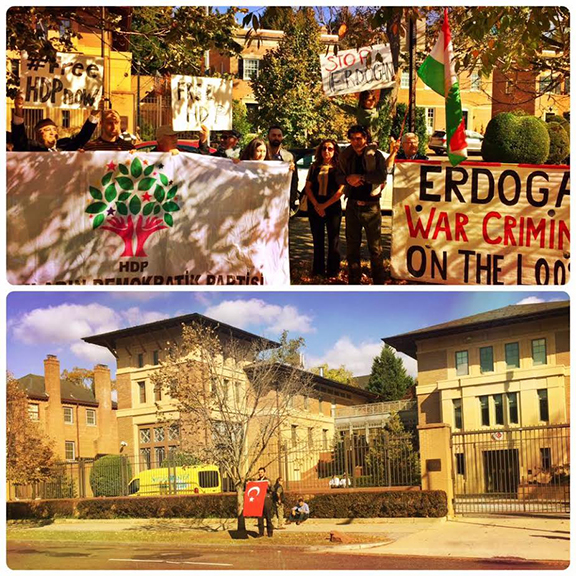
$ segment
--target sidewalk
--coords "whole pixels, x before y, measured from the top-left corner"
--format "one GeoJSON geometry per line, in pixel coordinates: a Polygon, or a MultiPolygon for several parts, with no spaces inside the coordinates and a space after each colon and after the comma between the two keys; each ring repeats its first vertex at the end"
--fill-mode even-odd
{"type": "MultiPolygon", "coordinates": [[[[330,548],[331,552],[350,552],[355,550],[363,554],[420,556],[488,559],[493,558],[569,561],[570,541],[569,518],[521,517],[460,517],[452,520],[423,518],[405,519],[311,519],[300,525],[290,524],[285,527],[284,533],[307,532],[324,533],[328,536],[331,531],[346,533],[368,533],[381,536],[389,542],[382,545],[366,544],[346,545],[330,548]]],[[[116,532],[126,530],[144,529],[160,522],[180,526],[182,530],[206,529],[219,530],[234,529],[236,521],[228,519],[209,519],[195,523],[190,520],[120,519],[116,520],[57,520],[52,524],[32,529],[41,531],[90,532],[116,532]]],[[[253,531],[256,527],[256,520],[247,519],[247,528],[253,531]]]]}

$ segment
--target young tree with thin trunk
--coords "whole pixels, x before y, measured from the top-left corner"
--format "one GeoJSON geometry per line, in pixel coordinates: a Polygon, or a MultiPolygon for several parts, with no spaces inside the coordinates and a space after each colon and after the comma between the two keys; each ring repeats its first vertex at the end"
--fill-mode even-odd
{"type": "Polygon", "coordinates": [[[248,342],[223,329],[216,329],[200,323],[182,326],[182,338],[177,342],[168,343],[166,360],[152,378],[153,383],[169,395],[179,416],[181,433],[180,449],[196,456],[202,461],[214,463],[231,479],[237,494],[238,530],[245,531],[243,512],[244,486],[260,466],[266,466],[266,448],[280,438],[283,429],[293,415],[292,398],[310,395],[312,387],[311,375],[291,365],[269,360],[270,342],[262,338],[248,342]]]}

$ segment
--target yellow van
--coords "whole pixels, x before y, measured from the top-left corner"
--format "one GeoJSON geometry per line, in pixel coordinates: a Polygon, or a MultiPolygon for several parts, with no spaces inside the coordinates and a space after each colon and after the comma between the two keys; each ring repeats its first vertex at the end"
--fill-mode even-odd
{"type": "Polygon", "coordinates": [[[131,480],[128,486],[128,494],[136,496],[155,496],[169,494],[206,494],[222,492],[220,471],[216,465],[196,465],[153,469],[142,471],[131,480]]]}

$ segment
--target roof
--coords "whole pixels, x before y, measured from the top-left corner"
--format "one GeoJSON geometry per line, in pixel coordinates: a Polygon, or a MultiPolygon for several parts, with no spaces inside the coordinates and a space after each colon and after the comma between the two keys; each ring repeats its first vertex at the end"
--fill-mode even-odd
{"type": "Polygon", "coordinates": [[[354,376],[354,382],[355,380],[357,386],[361,389],[367,390],[368,388],[368,384],[371,376],[369,373],[368,375],[358,376],[354,376]]]}
{"type": "MultiPolygon", "coordinates": [[[[96,399],[91,389],[67,380],[60,380],[61,396],[62,403],[80,404],[98,407],[99,403],[96,399]]],[[[33,374],[29,374],[18,379],[19,384],[27,393],[28,397],[32,399],[48,401],[49,397],[45,389],[45,381],[43,376],[33,374]]],[[[112,409],[117,409],[117,402],[112,402],[112,409]]]]}
{"type": "MultiPolygon", "coordinates": [[[[362,396],[368,400],[374,400],[378,398],[377,394],[361,388],[336,381],[290,365],[278,363],[273,363],[277,365],[280,370],[289,373],[296,372],[312,378],[312,384],[314,388],[318,388],[321,386],[325,386],[342,391],[362,396]]],[[[248,371],[252,370],[258,367],[258,364],[252,364],[244,369],[248,371]]]]}
{"type": "Polygon", "coordinates": [[[568,315],[570,302],[566,301],[519,305],[513,305],[466,317],[394,336],[381,338],[385,343],[416,359],[416,345],[417,341],[433,337],[457,334],[483,329],[531,321],[545,318],[558,317],[568,315]]]}
{"type": "Polygon", "coordinates": [[[198,313],[194,313],[162,320],[115,331],[87,337],[83,338],[85,342],[105,347],[109,349],[116,358],[117,340],[155,331],[164,330],[180,326],[184,324],[198,323],[209,326],[220,332],[231,334],[233,337],[251,342],[258,341],[268,348],[279,348],[280,344],[262,337],[213,319],[198,313]]]}

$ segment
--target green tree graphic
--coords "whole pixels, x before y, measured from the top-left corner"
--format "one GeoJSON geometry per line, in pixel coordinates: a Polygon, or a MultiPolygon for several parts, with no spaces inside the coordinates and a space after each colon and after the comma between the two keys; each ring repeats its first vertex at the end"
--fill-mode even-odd
{"type": "Polygon", "coordinates": [[[89,193],[93,201],[86,207],[86,213],[90,214],[93,229],[100,228],[117,234],[124,241],[124,250],[120,257],[147,257],[143,246],[151,235],[174,224],[173,213],[181,209],[176,199],[177,187],[161,170],[164,166],[160,163],[148,165],[137,157],[123,164],[111,162],[107,165],[108,171],[102,178],[100,189],[90,185],[89,193]],[[137,245],[134,250],[134,239],[137,245]]]}

